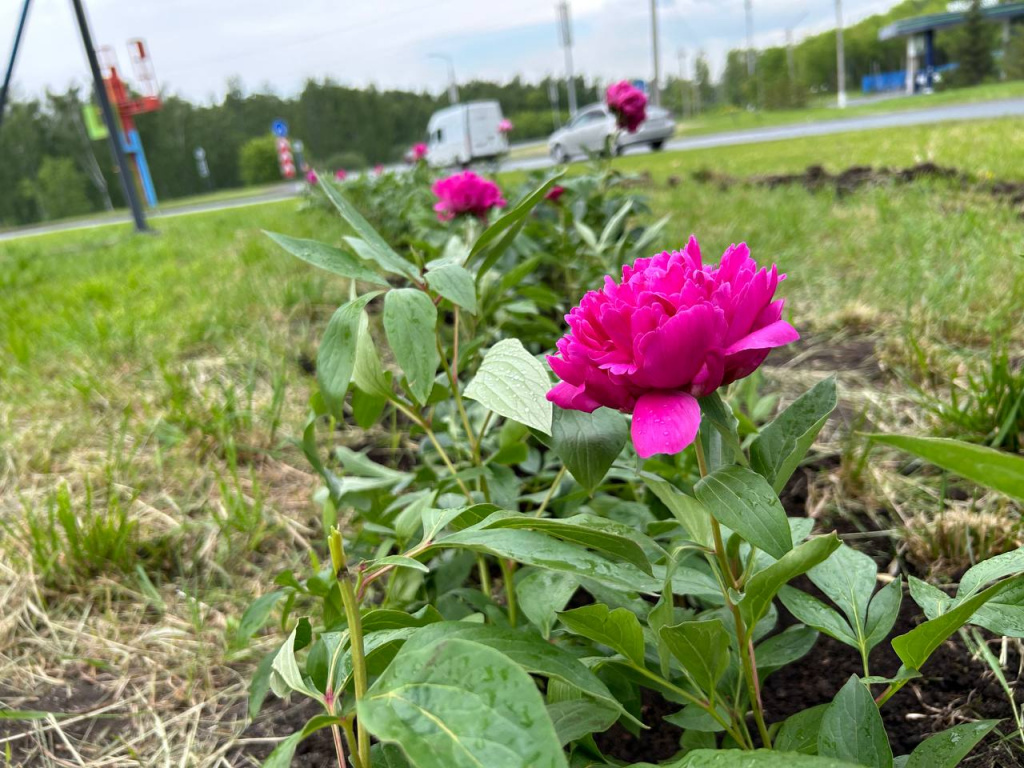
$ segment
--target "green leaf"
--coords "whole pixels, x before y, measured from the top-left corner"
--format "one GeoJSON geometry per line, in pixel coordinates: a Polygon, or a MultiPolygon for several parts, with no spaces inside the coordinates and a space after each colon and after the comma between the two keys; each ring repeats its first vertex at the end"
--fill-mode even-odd
{"type": "Polygon", "coordinates": [[[958,603],[946,613],[923,623],[909,632],[893,639],[892,646],[897,655],[906,666],[918,671],[932,653],[954,632],[970,620],[974,613],[986,603],[1007,590],[1024,585],[1024,576],[1016,576],[998,582],[969,598],[958,603]]]}
{"type": "Polygon", "coordinates": [[[605,645],[624,656],[639,667],[644,667],[644,641],[642,629],[636,616],[630,611],[624,608],[617,608],[610,611],[607,605],[593,604],[557,614],[560,620],[570,631],[598,643],[605,645]]]}
{"type": "Polygon", "coordinates": [[[599,408],[592,413],[558,408],[554,410],[551,432],[552,447],[570,473],[580,485],[592,493],[600,484],[611,466],[621,453],[628,439],[629,430],[625,415],[608,408],[599,408]]]}
{"type": "Polygon", "coordinates": [[[779,599],[798,621],[826,634],[854,648],[860,647],[855,632],[839,613],[818,599],[786,584],[781,588],[778,594],[779,599]]]}
{"type": "Polygon", "coordinates": [[[271,679],[273,672],[272,665],[280,649],[276,649],[263,657],[250,681],[247,708],[250,719],[254,718],[262,708],[263,704],[270,689],[271,679]]]}
{"type": "Polygon", "coordinates": [[[729,659],[729,636],[719,618],[705,621],[690,621],[672,626],[664,627],[660,630],[660,636],[674,656],[690,676],[698,687],[713,699],[718,682],[728,667],[729,659]]]}
{"type": "Polygon", "coordinates": [[[578,580],[571,574],[531,567],[519,569],[516,574],[515,589],[520,608],[525,616],[539,629],[545,638],[549,636],[558,612],[563,610],[579,586],[578,580]]]}
{"type": "Polygon", "coordinates": [[[242,643],[246,642],[260,629],[265,625],[276,605],[285,595],[284,591],[280,590],[265,594],[255,600],[244,613],[239,623],[236,635],[237,640],[242,643]]]}
{"type": "Polygon", "coordinates": [[[465,622],[443,622],[430,625],[418,631],[409,643],[416,648],[431,646],[444,639],[461,639],[484,645],[500,652],[532,675],[540,676],[562,683],[622,712],[620,705],[605,685],[593,672],[571,653],[543,639],[538,634],[489,625],[482,625],[465,622]]]}
{"type": "Polygon", "coordinates": [[[373,261],[387,271],[415,279],[418,274],[414,266],[395,252],[377,232],[340,192],[334,184],[324,184],[320,187],[341,215],[359,236],[358,247],[352,241],[356,238],[345,238],[356,250],[358,255],[365,260],[373,261]]]}
{"type": "Polygon", "coordinates": [[[872,557],[844,544],[825,561],[808,572],[809,578],[826,596],[843,609],[852,626],[863,628],[866,622],[868,608],[876,582],[877,567],[872,557]]]}
{"type": "Polygon", "coordinates": [[[818,740],[818,755],[841,759],[859,765],[875,768],[893,768],[893,757],[880,713],[867,687],[855,676],[851,676],[824,713],[821,723],[818,740]]]}
{"type": "Polygon", "coordinates": [[[830,704],[822,704],[801,711],[792,715],[784,721],[773,742],[773,747],[777,750],[783,752],[795,752],[812,755],[817,753],[818,737],[823,717],[830,704]]]}
{"type": "Polygon", "coordinates": [[[633,199],[627,199],[617,211],[609,218],[607,223],[602,231],[597,247],[597,252],[604,252],[605,250],[619,231],[624,220],[632,208],[633,204],[633,199]]]}
{"type": "Polygon", "coordinates": [[[869,604],[867,620],[865,627],[865,647],[869,651],[886,639],[893,628],[898,617],[903,595],[902,586],[902,577],[898,577],[877,592],[869,604]]]}
{"type": "Polygon", "coordinates": [[[327,244],[312,240],[296,238],[268,231],[263,232],[287,251],[298,258],[314,266],[347,278],[386,287],[389,283],[352,254],[327,244]]]}
{"type": "MultiPolygon", "coordinates": [[[[467,267],[482,254],[490,250],[489,257],[496,257],[509,247],[525,222],[527,216],[537,204],[541,202],[549,190],[564,172],[550,177],[512,209],[482,232],[473,245],[466,263],[467,267]]],[[[484,270],[481,270],[478,279],[482,274],[484,270]]],[[[493,264],[493,259],[489,259],[493,264]]]]}
{"type": "Polygon", "coordinates": [[[748,627],[752,628],[767,611],[774,596],[783,585],[826,559],[841,545],[836,533],[811,539],[799,545],[777,561],[753,575],[744,588],[744,595],[739,604],[739,608],[748,627]]]}
{"type": "Polygon", "coordinates": [[[819,635],[817,631],[809,627],[796,625],[788,628],[783,631],[768,638],[757,646],[755,654],[759,676],[762,681],[773,672],[804,657],[813,647],[819,635]]]}
{"type": "Polygon", "coordinates": [[[538,430],[546,435],[550,435],[552,427],[552,406],[546,397],[550,384],[550,379],[539,361],[527,352],[518,339],[505,339],[494,345],[486,354],[474,378],[464,392],[465,397],[478,401],[484,406],[498,414],[538,430]]]}
{"type": "Polygon", "coordinates": [[[439,357],[436,340],[437,308],[426,293],[417,289],[406,288],[389,291],[385,296],[383,314],[383,323],[389,344],[399,365],[406,376],[411,394],[419,404],[424,404],[430,394],[439,362],[439,357]]]}
{"type": "Polygon", "coordinates": [[[709,512],[700,502],[664,480],[648,473],[641,473],[645,484],[669,510],[686,531],[692,541],[709,549],[714,549],[714,544],[709,512]]]}
{"type": "Polygon", "coordinates": [[[836,378],[831,375],[802,395],[763,429],[750,445],[750,460],[752,468],[766,478],[776,492],[780,493],[788,480],[804,457],[837,404],[836,378]]]}
{"type": "Polygon", "coordinates": [[[316,692],[310,690],[303,679],[298,667],[295,657],[295,641],[297,634],[297,628],[292,630],[288,638],[275,655],[271,664],[272,672],[270,679],[270,688],[282,699],[292,691],[309,696],[315,696],[316,692]]]}
{"type": "Polygon", "coordinates": [[[618,526],[613,522],[589,515],[581,514],[566,518],[538,518],[515,515],[499,517],[492,522],[481,524],[484,530],[501,528],[524,529],[536,530],[557,538],[575,543],[600,552],[629,562],[648,574],[652,574],[651,565],[644,551],[636,541],[615,531],[618,526]]]}
{"type": "Polygon", "coordinates": [[[363,309],[380,292],[371,292],[341,306],[334,314],[329,322],[318,350],[317,363],[317,378],[323,400],[334,416],[339,419],[343,418],[343,409],[344,401],[352,376],[355,363],[358,332],[363,309]]]}
{"type": "Polygon", "coordinates": [[[370,760],[372,768],[410,768],[410,764],[401,749],[395,745],[378,743],[371,746],[370,755],[370,760]]]}
{"type": "Polygon", "coordinates": [[[557,539],[537,531],[498,528],[485,530],[466,530],[449,535],[436,541],[433,546],[437,548],[461,548],[513,560],[523,564],[564,572],[591,579],[615,589],[653,594],[661,590],[659,582],[628,563],[615,563],[580,546],[557,539]]]}
{"type": "Polygon", "coordinates": [[[375,569],[389,565],[402,568],[408,568],[420,571],[424,573],[429,573],[429,568],[424,564],[412,558],[401,555],[393,555],[366,562],[363,565],[368,569],[375,569]]]}
{"type": "Polygon", "coordinates": [[[290,768],[294,754],[299,743],[313,733],[326,727],[338,724],[342,721],[339,718],[327,715],[317,715],[308,721],[303,729],[293,734],[280,742],[262,764],[263,768],[290,768]]]}
{"type": "MultiPolygon", "coordinates": [[[[662,768],[852,768],[851,763],[830,758],[796,753],[764,750],[747,751],[743,750],[710,750],[700,749],[688,753],[681,761],[662,766],[662,768]]],[[[637,764],[632,768],[654,768],[644,764],[637,764]]]]}
{"type": "Polygon", "coordinates": [[[701,410],[702,420],[706,420],[714,426],[721,436],[723,444],[727,445],[732,451],[734,456],[742,458],[743,456],[738,430],[738,421],[731,407],[723,401],[720,395],[716,391],[708,395],[698,398],[698,402],[701,410]]]}
{"type": "Polygon", "coordinates": [[[556,730],[560,744],[564,745],[582,738],[592,733],[605,731],[621,717],[621,710],[590,699],[580,698],[581,699],[559,701],[547,705],[548,714],[556,730]]]}
{"type": "Polygon", "coordinates": [[[431,289],[449,301],[473,314],[477,313],[477,303],[476,284],[471,274],[463,267],[457,264],[447,264],[427,272],[425,278],[428,285],[431,289]]]}
{"type": "Polygon", "coordinates": [[[1016,550],[1004,553],[988,559],[977,564],[966,571],[960,581],[957,591],[957,598],[967,597],[973,594],[986,584],[1004,577],[1024,572],[1024,546],[1016,550]]]}
{"type": "MultiPolygon", "coordinates": [[[[365,430],[370,429],[378,423],[388,401],[387,398],[365,392],[357,386],[353,389],[351,401],[353,418],[358,426],[365,430]]],[[[360,342],[357,342],[357,369],[359,354],[358,347],[360,342]]]]}
{"type": "Polygon", "coordinates": [[[990,448],[951,439],[872,434],[870,438],[874,441],[892,446],[915,455],[929,462],[983,486],[998,491],[1019,501],[1024,501],[1024,457],[1018,456],[990,448]]]}
{"type": "Polygon", "coordinates": [[[356,346],[356,353],[352,379],[357,388],[367,394],[382,399],[390,399],[393,393],[390,381],[390,375],[384,372],[372,335],[369,329],[369,317],[364,310],[360,316],[356,346]]]}
{"type": "Polygon", "coordinates": [[[914,749],[906,763],[906,768],[955,768],[960,765],[961,760],[969,754],[974,747],[998,725],[999,720],[985,720],[955,726],[947,730],[931,736],[922,742],[914,749]]]}
{"type": "Polygon", "coordinates": [[[567,768],[567,764],[556,733],[534,682],[525,671],[503,654],[484,645],[458,638],[443,640],[429,647],[404,647],[358,705],[358,716],[365,727],[380,741],[398,744],[415,768],[567,768]]]}
{"type": "Polygon", "coordinates": [[[697,498],[717,520],[739,534],[744,540],[776,558],[781,558],[793,548],[792,536],[785,512],[777,495],[763,477],[748,469],[737,466],[726,466],[712,472],[698,482],[694,489],[697,498]]]}

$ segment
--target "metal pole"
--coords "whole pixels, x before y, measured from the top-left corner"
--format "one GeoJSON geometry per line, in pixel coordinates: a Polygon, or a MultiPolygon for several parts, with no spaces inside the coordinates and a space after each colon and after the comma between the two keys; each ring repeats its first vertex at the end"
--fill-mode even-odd
{"type": "Polygon", "coordinates": [[[16,60],[26,23],[31,0],[25,0],[23,6],[15,36],[12,50],[2,89],[0,89],[0,125],[2,125],[3,117],[10,85],[12,78],[16,60]]]}
{"type": "Polygon", "coordinates": [[[686,52],[684,48],[679,48],[677,54],[679,61],[679,72],[680,108],[681,114],[685,117],[689,117],[689,109],[686,96],[686,52]]]}
{"type": "Polygon", "coordinates": [[[455,104],[460,102],[459,94],[453,61],[452,57],[446,54],[434,53],[430,53],[427,58],[433,58],[441,60],[445,62],[447,66],[448,78],[448,96],[450,104],[455,104]]]}
{"type": "Polygon", "coordinates": [[[745,0],[746,33],[747,49],[747,56],[746,54],[748,76],[754,76],[755,66],[753,38],[752,0],[745,0]]]}
{"type": "Polygon", "coordinates": [[[791,101],[795,101],[796,77],[793,44],[792,28],[786,28],[786,53],[790,92],[791,101]]]}
{"type": "Polygon", "coordinates": [[[652,104],[659,107],[661,102],[660,95],[660,71],[658,30],[657,13],[657,0],[650,0],[653,68],[653,80],[651,88],[652,104]]]}
{"type": "Polygon", "coordinates": [[[81,0],[71,0],[74,10],[93,79],[97,98],[108,130],[108,137],[117,167],[122,189],[130,207],[137,232],[145,232],[150,231],[147,225],[144,212],[134,184],[121,141],[120,125],[115,116],[104,84],[88,24],[81,0]]]}
{"type": "Polygon", "coordinates": [[[567,0],[562,0],[557,7],[560,21],[560,28],[565,58],[565,74],[568,100],[569,114],[571,118],[577,111],[577,103],[574,74],[573,70],[571,17],[567,0]]]}
{"type": "Polygon", "coordinates": [[[845,80],[845,64],[843,34],[843,22],[841,0],[835,0],[836,22],[837,77],[837,106],[841,109],[846,107],[847,103],[845,80]]]}

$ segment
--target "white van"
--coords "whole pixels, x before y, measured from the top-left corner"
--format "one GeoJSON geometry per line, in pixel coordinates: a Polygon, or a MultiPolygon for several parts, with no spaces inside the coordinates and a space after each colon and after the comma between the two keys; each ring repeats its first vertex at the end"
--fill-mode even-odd
{"type": "Polygon", "coordinates": [[[472,161],[497,158],[508,152],[508,140],[498,127],[504,118],[498,101],[479,101],[462,104],[456,104],[434,113],[428,122],[428,141],[427,160],[432,167],[445,167],[455,165],[468,166],[472,161]]]}

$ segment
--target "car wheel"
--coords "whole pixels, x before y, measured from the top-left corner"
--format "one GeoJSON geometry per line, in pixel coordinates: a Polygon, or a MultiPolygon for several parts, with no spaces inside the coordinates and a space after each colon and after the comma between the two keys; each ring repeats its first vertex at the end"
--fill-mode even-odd
{"type": "Polygon", "coordinates": [[[559,165],[567,163],[569,158],[568,155],[561,145],[555,145],[551,151],[551,156],[554,162],[559,165]]]}
{"type": "Polygon", "coordinates": [[[664,145],[664,140],[657,140],[650,143],[651,150],[656,152],[662,150],[664,145]]]}

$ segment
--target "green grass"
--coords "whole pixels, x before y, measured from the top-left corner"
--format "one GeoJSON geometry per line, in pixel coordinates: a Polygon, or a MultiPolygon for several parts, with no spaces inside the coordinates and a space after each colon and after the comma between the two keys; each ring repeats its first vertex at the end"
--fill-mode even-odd
{"type": "Polygon", "coordinates": [[[678,122],[677,137],[689,137],[726,132],[747,130],[896,112],[911,111],[933,107],[1024,97],[1024,81],[1013,81],[942,91],[928,95],[890,98],[849,106],[842,110],[835,107],[835,98],[801,109],[758,111],[731,109],[714,112],[678,122]]]}

